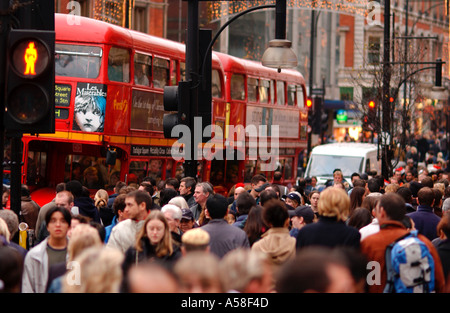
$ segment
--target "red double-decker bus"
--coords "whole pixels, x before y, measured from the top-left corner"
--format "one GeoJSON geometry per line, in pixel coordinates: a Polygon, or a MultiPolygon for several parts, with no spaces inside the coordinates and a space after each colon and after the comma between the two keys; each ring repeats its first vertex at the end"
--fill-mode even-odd
{"type": "MultiPolygon", "coordinates": [[[[172,158],[171,149],[176,140],[164,138],[162,124],[164,112],[163,101],[163,88],[185,80],[185,45],[123,28],[93,19],[81,17],[74,22],[68,15],[55,14],[56,43],[55,68],[55,134],[23,135],[23,167],[22,182],[27,184],[33,192],[33,199],[42,205],[52,199],[56,184],[75,179],[91,190],[102,188],[111,191],[118,180],[139,183],[144,177],[152,176],[157,182],[172,177],[182,178],[184,174],[183,161],[172,158]]],[[[297,158],[300,151],[306,147],[307,114],[304,105],[306,97],[304,80],[301,74],[295,71],[278,72],[256,63],[217,53],[212,54],[212,124],[221,126],[225,131],[229,125],[248,125],[262,122],[257,116],[273,124],[279,123],[281,127],[277,164],[284,174],[285,181],[293,183],[296,176],[297,158]]],[[[252,145],[248,140],[244,147],[232,147],[240,157],[232,159],[208,158],[198,161],[198,179],[211,181],[224,188],[224,192],[234,183],[247,181],[250,176],[260,171],[260,161],[250,158],[252,145]]],[[[270,180],[272,170],[265,173],[270,180]]]]}
{"type": "MultiPolygon", "coordinates": [[[[225,141],[237,144],[235,148],[239,157],[244,157],[244,162],[223,161],[224,166],[212,166],[220,172],[224,167],[227,171],[231,168],[239,168],[238,178],[248,183],[252,176],[260,173],[265,175],[270,182],[273,178],[274,171],[281,171],[283,184],[294,185],[297,177],[297,165],[299,153],[307,147],[307,135],[308,117],[306,107],[306,90],[304,78],[297,70],[283,70],[279,72],[275,69],[262,66],[259,62],[241,59],[221,53],[216,53],[222,64],[225,74],[226,126],[234,126],[234,130],[225,131],[225,141]],[[239,132],[243,130],[236,125],[243,125],[245,129],[244,143],[240,144],[237,138],[243,136],[239,132]],[[274,125],[279,129],[275,133],[274,125]],[[256,129],[258,136],[253,136],[256,129]]],[[[233,182],[234,172],[226,176],[226,182],[233,182]]],[[[214,173],[210,176],[214,178],[214,173]]]]}

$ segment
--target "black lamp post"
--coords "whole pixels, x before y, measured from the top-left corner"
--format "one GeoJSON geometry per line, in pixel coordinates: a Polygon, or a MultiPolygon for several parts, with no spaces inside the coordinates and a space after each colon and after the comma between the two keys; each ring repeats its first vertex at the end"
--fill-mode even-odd
{"type": "Polygon", "coordinates": [[[384,37],[383,70],[382,108],[382,131],[380,140],[381,139],[381,163],[382,176],[386,179],[388,179],[390,174],[390,161],[392,157],[391,145],[392,139],[390,135],[391,133],[391,113],[390,90],[391,71],[390,56],[390,0],[385,0],[384,9],[384,37]]]}

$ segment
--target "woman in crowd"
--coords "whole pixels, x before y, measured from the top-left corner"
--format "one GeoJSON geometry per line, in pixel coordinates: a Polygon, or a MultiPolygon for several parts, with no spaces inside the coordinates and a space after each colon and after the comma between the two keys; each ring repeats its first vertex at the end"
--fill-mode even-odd
{"type": "Polygon", "coordinates": [[[172,268],[175,263],[181,256],[181,252],[178,246],[173,243],[168,223],[163,213],[159,210],[155,210],[150,212],[145,221],[143,226],[138,234],[136,244],[128,249],[125,254],[124,266],[123,267],[125,275],[132,265],[142,262],[156,260],[170,268],[172,268]]]}

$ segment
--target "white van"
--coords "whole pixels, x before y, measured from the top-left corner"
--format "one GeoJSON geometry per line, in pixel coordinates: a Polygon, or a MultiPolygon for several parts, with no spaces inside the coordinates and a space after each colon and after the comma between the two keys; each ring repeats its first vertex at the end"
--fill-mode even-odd
{"type": "Polygon", "coordinates": [[[323,185],[328,180],[333,178],[333,172],[336,168],[341,170],[347,182],[351,183],[350,177],[354,173],[366,173],[370,171],[376,171],[379,175],[381,171],[381,161],[377,161],[377,145],[366,143],[333,143],[320,145],[313,148],[307,166],[304,177],[317,177],[318,185],[323,185]]]}

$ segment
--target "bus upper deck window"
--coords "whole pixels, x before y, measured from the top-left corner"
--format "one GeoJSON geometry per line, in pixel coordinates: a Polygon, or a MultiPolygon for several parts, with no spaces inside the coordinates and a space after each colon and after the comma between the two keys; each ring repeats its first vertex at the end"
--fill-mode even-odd
{"type": "Polygon", "coordinates": [[[136,85],[150,86],[151,74],[152,58],[149,56],[141,54],[136,53],[135,55],[134,64],[134,80],[136,85]]]}
{"type": "Polygon", "coordinates": [[[233,74],[231,78],[231,98],[235,100],[245,100],[245,92],[244,75],[237,74],[233,74]]]}
{"type": "Polygon", "coordinates": [[[285,83],[282,81],[277,81],[276,85],[277,91],[277,104],[280,105],[285,105],[285,83]]]}
{"type": "Polygon", "coordinates": [[[257,101],[257,95],[258,83],[258,79],[249,77],[247,80],[247,85],[248,101],[255,102],[257,101]]]}
{"type": "Polygon", "coordinates": [[[126,83],[130,81],[130,58],[129,51],[125,49],[120,48],[112,47],[109,52],[108,59],[108,76],[109,80],[113,81],[122,82],[126,82],[126,83]]]}
{"type": "Polygon", "coordinates": [[[305,104],[304,103],[304,95],[303,91],[302,86],[298,85],[297,88],[297,106],[300,108],[304,108],[305,104]]]}
{"type": "Polygon", "coordinates": [[[153,83],[155,88],[164,88],[164,86],[169,85],[170,76],[169,69],[170,71],[169,65],[169,61],[167,60],[162,59],[158,58],[154,58],[153,69],[153,83]]]}
{"type": "Polygon", "coordinates": [[[296,86],[294,85],[288,85],[288,105],[290,106],[294,106],[295,104],[296,90],[296,86]]]}
{"type": "Polygon", "coordinates": [[[259,91],[259,97],[260,103],[268,103],[269,98],[270,94],[270,81],[266,80],[260,80],[259,91]]]}
{"type": "Polygon", "coordinates": [[[211,83],[212,97],[218,98],[222,98],[222,90],[220,74],[217,70],[212,70],[212,78],[211,76],[212,81],[211,83]]]}
{"type": "Polygon", "coordinates": [[[76,77],[94,79],[99,76],[100,67],[102,56],[102,50],[100,47],[75,45],[61,44],[55,44],[55,76],[76,77]]]}

